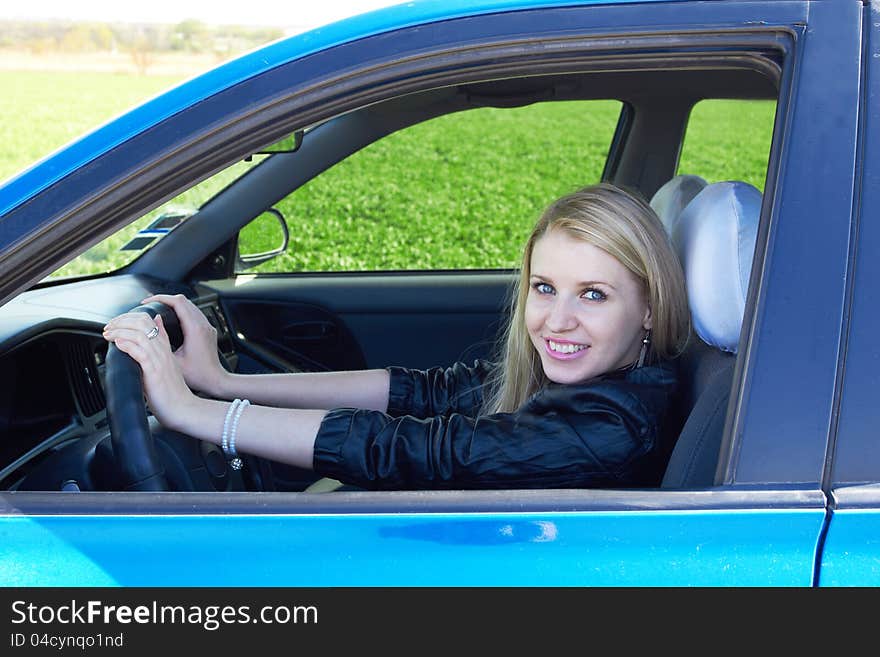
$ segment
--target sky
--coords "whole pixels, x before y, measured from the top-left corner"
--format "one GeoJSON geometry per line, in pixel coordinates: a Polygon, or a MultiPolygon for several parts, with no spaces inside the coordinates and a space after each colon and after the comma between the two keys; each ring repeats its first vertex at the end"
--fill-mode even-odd
{"type": "Polygon", "coordinates": [[[268,26],[300,30],[319,26],[338,19],[398,3],[404,0],[248,0],[240,2],[219,2],[215,0],[148,0],[144,2],[132,2],[128,0],[32,0],[28,2],[12,2],[8,0],[0,10],[0,19],[51,19],[92,20],[114,22],[176,23],[186,19],[196,19],[211,25],[231,24],[238,25],[268,26]]]}

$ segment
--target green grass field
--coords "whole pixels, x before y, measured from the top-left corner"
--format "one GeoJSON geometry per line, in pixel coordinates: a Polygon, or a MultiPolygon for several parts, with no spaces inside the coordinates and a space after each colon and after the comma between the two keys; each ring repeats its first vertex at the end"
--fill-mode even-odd
{"type": "MultiPolygon", "coordinates": [[[[276,206],[286,217],[291,233],[291,245],[286,254],[260,266],[256,271],[302,271],[516,267],[523,241],[542,208],[556,197],[600,179],[620,107],[616,101],[542,104],[513,110],[483,109],[442,117],[397,133],[368,147],[316,178],[276,206]]],[[[0,151],[0,177],[9,176],[82,133],[174,83],[176,79],[92,73],[77,74],[0,72],[0,82],[16,92],[1,98],[3,147],[0,151]]],[[[763,189],[774,111],[772,102],[710,101],[699,105],[692,114],[679,171],[698,174],[709,180],[743,179],[763,189]]],[[[151,219],[152,213],[64,268],[63,274],[95,273],[124,263],[132,252],[119,253],[118,248],[151,219]]],[[[196,206],[229,181],[232,171],[207,181],[174,204],[196,206]]],[[[260,227],[245,230],[241,243],[252,253],[272,246],[260,227]]]]}
{"type": "Polygon", "coordinates": [[[0,71],[0,84],[6,92],[0,96],[0,180],[4,180],[69,142],[126,110],[173,85],[179,78],[84,72],[74,74],[62,72],[0,71]]]}

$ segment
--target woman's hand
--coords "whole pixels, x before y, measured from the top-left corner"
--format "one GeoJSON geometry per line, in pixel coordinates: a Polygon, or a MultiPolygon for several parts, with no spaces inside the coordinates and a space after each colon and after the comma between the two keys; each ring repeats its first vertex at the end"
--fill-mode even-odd
{"type": "MultiPolygon", "coordinates": [[[[134,359],[141,367],[145,394],[152,412],[162,425],[185,435],[217,444],[221,443],[223,425],[231,404],[225,402],[197,397],[187,385],[181,363],[198,371],[208,363],[214,363],[220,368],[217,356],[215,334],[206,320],[199,319],[201,312],[185,299],[162,296],[149,297],[145,302],[158,301],[168,304],[177,312],[184,335],[184,346],[172,354],[169,338],[160,315],[153,319],[145,312],[126,313],[111,320],[104,329],[104,337],[134,359]],[[182,349],[189,350],[181,356],[182,349]]],[[[297,410],[250,405],[238,420],[236,444],[240,452],[253,454],[308,469],[313,468],[315,439],[326,413],[322,410],[297,410]]]]}
{"type": "Polygon", "coordinates": [[[118,316],[110,321],[104,329],[103,335],[105,339],[116,344],[117,348],[129,355],[141,366],[144,390],[151,411],[163,425],[173,429],[177,427],[197,400],[187,385],[170,347],[170,342],[161,317],[157,316],[154,321],[147,313],[133,312],[118,316]]]}
{"type": "Polygon", "coordinates": [[[183,342],[180,348],[173,354],[186,382],[190,387],[213,397],[223,397],[222,384],[228,373],[221,364],[218,356],[217,335],[216,329],[211,325],[199,308],[183,295],[155,295],[144,299],[141,303],[160,302],[172,308],[178,317],[183,336],[183,342]]]}

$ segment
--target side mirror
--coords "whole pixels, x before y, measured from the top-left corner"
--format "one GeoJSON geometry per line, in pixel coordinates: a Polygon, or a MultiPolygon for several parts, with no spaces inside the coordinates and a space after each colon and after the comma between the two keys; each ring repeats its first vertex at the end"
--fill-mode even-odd
{"type": "Polygon", "coordinates": [[[238,251],[236,271],[246,270],[271,259],[285,252],[289,243],[289,232],[286,221],[281,212],[274,208],[270,208],[243,227],[238,236],[238,251]]]}

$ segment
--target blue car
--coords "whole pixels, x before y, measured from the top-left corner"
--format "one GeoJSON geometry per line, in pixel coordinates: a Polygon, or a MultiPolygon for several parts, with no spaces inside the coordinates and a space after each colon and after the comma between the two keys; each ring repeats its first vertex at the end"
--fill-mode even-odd
{"type": "Polygon", "coordinates": [[[0,186],[0,585],[11,586],[711,585],[836,586],[880,584],[880,302],[880,55],[880,6],[858,0],[709,1],[595,0],[428,0],[375,11],[268,45],[188,81],[79,139],[0,186]],[[145,409],[137,376],[109,358],[101,327],[152,293],[186,294],[217,329],[220,354],[228,369],[242,373],[432,366],[490,357],[504,318],[518,250],[550,187],[562,193],[603,179],[638,191],[658,210],[684,263],[696,334],[679,365],[684,380],[665,477],[651,489],[356,491],[298,469],[250,457],[244,470],[232,471],[216,448],[164,430],[145,409]],[[529,148],[510,158],[509,141],[524,129],[542,136],[550,164],[529,148]]]}

